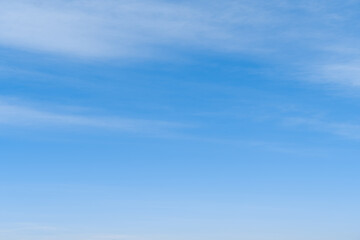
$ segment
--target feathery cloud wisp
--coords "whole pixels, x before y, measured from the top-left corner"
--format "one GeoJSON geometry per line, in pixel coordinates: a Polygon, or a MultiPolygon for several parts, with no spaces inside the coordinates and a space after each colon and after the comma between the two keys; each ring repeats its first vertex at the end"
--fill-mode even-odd
{"type": "Polygon", "coordinates": [[[232,49],[247,48],[254,38],[250,39],[244,36],[238,37],[239,27],[244,26],[248,27],[266,23],[270,20],[265,18],[265,13],[245,2],[236,4],[232,1],[226,1],[222,4],[215,4],[211,1],[206,4],[173,3],[164,1],[121,0],[89,1],[48,1],[34,0],[28,1],[17,0],[13,1],[0,1],[0,44],[12,47],[84,57],[125,57],[144,56],[160,46],[184,46],[195,45],[199,47],[222,49],[232,49]]]}
{"type": "Polygon", "coordinates": [[[354,1],[344,0],[340,7],[338,3],[321,0],[303,0],[299,1],[279,0],[272,1],[226,0],[220,3],[214,0],[184,1],[173,2],[162,0],[120,0],[88,1],[76,0],[72,1],[16,0],[10,1],[0,0],[0,46],[36,52],[50,53],[72,57],[89,58],[158,58],[180,49],[199,49],[230,53],[251,53],[272,62],[276,62],[293,73],[303,73],[300,80],[307,79],[353,86],[358,84],[357,71],[354,67],[359,50],[356,34],[357,30],[351,23],[357,21],[354,1]],[[352,61],[338,61],[344,58],[352,61]]]}
{"type": "Polygon", "coordinates": [[[295,126],[303,126],[308,128],[312,130],[329,133],[335,135],[340,136],[345,138],[359,140],[360,138],[360,125],[358,124],[339,122],[334,122],[321,120],[317,119],[307,118],[289,118],[285,119],[285,124],[295,126]]]}
{"type": "Polygon", "coordinates": [[[79,127],[89,127],[93,128],[117,130],[120,131],[138,133],[150,133],[154,134],[167,132],[173,129],[184,127],[184,125],[172,122],[126,118],[112,117],[104,117],[75,114],[58,113],[25,106],[18,104],[7,103],[3,101],[0,101],[0,126],[24,126],[22,127],[31,126],[40,126],[44,127],[48,126],[79,127]]]}

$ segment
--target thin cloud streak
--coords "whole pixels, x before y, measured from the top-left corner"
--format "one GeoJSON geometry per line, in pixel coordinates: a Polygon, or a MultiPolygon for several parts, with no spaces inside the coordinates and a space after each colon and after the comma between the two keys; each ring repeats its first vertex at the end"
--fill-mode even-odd
{"type": "Polygon", "coordinates": [[[0,237],[4,239],[8,239],[13,240],[21,238],[25,240],[40,240],[44,239],[61,240],[65,239],[72,240],[147,240],[152,238],[146,238],[142,236],[126,234],[97,234],[93,233],[83,234],[77,233],[77,231],[73,229],[67,228],[59,228],[51,226],[41,224],[33,223],[24,223],[10,224],[8,223],[4,224],[0,223],[0,237]]]}
{"type": "Polygon", "coordinates": [[[106,130],[113,130],[136,133],[148,133],[152,134],[168,132],[175,129],[183,128],[187,125],[165,121],[161,121],[137,119],[113,117],[107,117],[91,116],[76,114],[70,114],[47,111],[18,104],[7,103],[0,100],[0,126],[31,127],[73,127],[96,128],[106,130]]]}
{"type": "Polygon", "coordinates": [[[160,52],[159,47],[186,46],[194,46],[222,50],[229,49],[233,50],[246,49],[256,39],[239,36],[239,27],[247,27],[261,26],[270,21],[260,9],[254,7],[246,2],[236,4],[232,1],[228,1],[223,4],[214,4],[210,2],[206,4],[171,3],[163,1],[144,1],[138,0],[132,1],[126,0],[116,1],[112,0],[98,1],[46,1],[36,0],[28,1],[17,0],[13,1],[0,1],[0,45],[80,57],[145,57],[149,54],[153,57],[160,52]]]}
{"type": "Polygon", "coordinates": [[[265,1],[252,1],[244,0],[240,1],[226,0],[220,3],[216,1],[186,1],[174,2],[159,0],[119,0],[89,1],[77,0],[72,1],[16,0],[10,1],[0,0],[0,46],[40,53],[47,53],[85,59],[114,59],[165,58],[179,50],[195,49],[230,54],[252,54],[266,61],[280,65],[286,74],[300,76],[297,80],[345,85],[353,87],[359,85],[358,55],[359,49],[356,35],[357,29],[351,22],[357,21],[354,1],[344,0],[340,6],[332,2],[321,0],[303,0],[295,2],[287,0],[265,1]]]}
{"type": "Polygon", "coordinates": [[[311,130],[319,131],[320,132],[324,132],[350,139],[356,140],[360,140],[360,124],[356,124],[340,122],[334,122],[321,120],[317,119],[308,118],[304,118],[298,117],[300,118],[288,118],[284,120],[284,123],[289,126],[299,126],[306,127],[311,130]]]}

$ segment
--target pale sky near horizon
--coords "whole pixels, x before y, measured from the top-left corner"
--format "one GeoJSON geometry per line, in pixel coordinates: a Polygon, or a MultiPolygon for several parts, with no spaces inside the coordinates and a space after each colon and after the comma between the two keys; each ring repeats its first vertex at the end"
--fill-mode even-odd
{"type": "Polygon", "coordinates": [[[247,0],[199,1],[178,0],[0,0],[0,239],[9,240],[315,240],[358,240],[360,236],[358,225],[360,221],[360,161],[360,60],[359,1],[299,0],[247,0]]]}

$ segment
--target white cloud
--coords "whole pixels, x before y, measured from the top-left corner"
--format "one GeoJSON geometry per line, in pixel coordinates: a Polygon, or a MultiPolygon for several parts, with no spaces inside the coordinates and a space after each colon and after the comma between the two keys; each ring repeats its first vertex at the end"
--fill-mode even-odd
{"type": "Polygon", "coordinates": [[[221,4],[216,4],[212,1],[193,3],[183,2],[132,0],[109,0],[97,1],[93,0],[55,1],[32,0],[28,1],[19,0],[7,1],[0,1],[0,43],[4,46],[83,57],[146,57],[160,47],[191,46],[221,50],[232,49],[247,49],[256,39],[251,34],[256,26],[262,26],[270,21],[265,12],[246,1],[226,1],[221,4]]]}
{"type": "Polygon", "coordinates": [[[112,234],[114,235],[104,235],[92,237],[91,239],[96,240],[141,240],[145,238],[139,238],[138,236],[128,235],[112,234]]]}
{"type": "Polygon", "coordinates": [[[359,63],[345,63],[341,64],[337,64],[325,65],[322,70],[323,70],[325,80],[337,83],[344,84],[352,86],[360,86],[360,67],[359,63]]]}
{"type": "Polygon", "coordinates": [[[251,53],[267,61],[281,65],[284,72],[288,71],[300,76],[300,80],[308,79],[316,81],[354,86],[359,86],[358,54],[360,50],[357,38],[357,29],[352,23],[357,21],[357,13],[353,10],[357,1],[346,0],[341,3],[319,0],[302,0],[298,1],[280,0],[271,1],[229,0],[220,1],[210,0],[187,1],[145,0],[74,0],[70,1],[62,0],[47,1],[43,0],[0,0],[0,46],[39,52],[84,58],[164,58],[179,50],[199,49],[230,53],[251,53]]]}
{"type": "Polygon", "coordinates": [[[87,233],[80,233],[74,229],[66,227],[55,227],[42,224],[34,223],[0,223],[0,238],[2,239],[17,240],[15,239],[32,240],[92,240],[147,240],[153,238],[147,238],[143,236],[138,235],[122,234],[101,234],[91,233],[91,231],[87,233]]]}
{"type": "Polygon", "coordinates": [[[75,114],[70,114],[45,110],[28,106],[23,104],[19,104],[9,103],[5,101],[0,101],[0,126],[44,127],[87,127],[121,131],[137,133],[151,133],[149,134],[165,133],[171,130],[185,127],[185,125],[177,123],[164,121],[149,120],[125,118],[113,117],[104,117],[75,114]]]}
{"type": "Polygon", "coordinates": [[[60,229],[51,226],[33,223],[17,223],[19,224],[14,224],[10,226],[1,226],[0,230],[0,234],[8,233],[25,232],[52,232],[57,231],[60,229]]]}
{"type": "Polygon", "coordinates": [[[339,122],[334,122],[321,120],[314,118],[288,118],[285,120],[285,124],[295,126],[303,126],[315,131],[326,132],[335,135],[341,136],[346,138],[358,140],[360,139],[360,125],[358,124],[339,122]]]}

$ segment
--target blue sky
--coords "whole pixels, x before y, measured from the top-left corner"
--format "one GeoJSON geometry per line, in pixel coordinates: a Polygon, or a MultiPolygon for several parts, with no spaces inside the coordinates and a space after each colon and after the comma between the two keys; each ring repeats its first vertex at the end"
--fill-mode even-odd
{"type": "Polygon", "coordinates": [[[360,71],[358,17],[360,5],[357,1],[287,0],[192,1],[118,0],[53,0],[0,0],[0,238],[8,240],[227,240],[357,240],[360,235],[357,224],[360,220],[359,164],[360,119],[358,115],[360,104],[360,71]]]}

